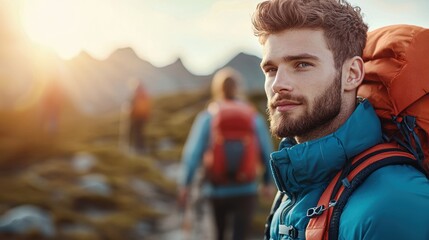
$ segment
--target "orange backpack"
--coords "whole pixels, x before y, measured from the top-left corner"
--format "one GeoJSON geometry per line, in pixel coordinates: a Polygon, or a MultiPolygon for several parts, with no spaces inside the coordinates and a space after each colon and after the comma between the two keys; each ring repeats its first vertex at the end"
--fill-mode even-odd
{"type": "Polygon", "coordinates": [[[151,101],[149,96],[141,86],[139,86],[136,90],[134,96],[132,100],[131,110],[131,114],[130,114],[133,119],[146,119],[149,117],[151,110],[151,101]]]}
{"type": "Polygon", "coordinates": [[[212,103],[209,107],[209,111],[213,116],[211,126],[211,143],[210,147],[206,152],[204,156],[204,161],[205,173],[208,180],[215,185],[222,185],[251,182],[256,178],[258,166],[259,146],[257,141],[256,134],[254,127],[254,121],[255,113],[254,109],[245,103],[233,101],[226,101],[221,103],[212,103]]]}
{"type": "Polygon", "coordinates": [[[429,89],[429,29],[411,25],[393,25],[375,30],[369,34],[363,57],[365,64],[365,80],[358,90],[358,95],[368,99],[372,104],[381,120],[384,133],[388,141],[394,140],[404,146],[420,160],[424,169],[429,172],[429,89]]]}

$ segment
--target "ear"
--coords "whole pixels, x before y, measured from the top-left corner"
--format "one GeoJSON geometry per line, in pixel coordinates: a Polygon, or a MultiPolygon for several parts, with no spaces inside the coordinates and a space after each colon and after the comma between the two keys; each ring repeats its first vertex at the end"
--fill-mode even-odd
{"type": "Polygon", "coordinates": [[[346,62],[343,66],[343,73],[346,73],[345,77],[344,88],[345,91],[351,91],[357,89],[357,88],[362,82],[365,74],[364,69],[364,63],[361,57],[356,56],[352,58],[346,61],[346,62]]]}

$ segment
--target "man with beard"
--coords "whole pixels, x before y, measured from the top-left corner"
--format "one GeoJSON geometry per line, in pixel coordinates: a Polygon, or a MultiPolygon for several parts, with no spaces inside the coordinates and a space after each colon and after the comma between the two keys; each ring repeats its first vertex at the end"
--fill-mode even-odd
{"type": "MultiPolygon", "coordinates": [[[[263,48],[263,57],[261,67],[265,75],[265,89],[268,100],[268,109],[271,132],[282,140],[279,150],[271,154],[271,163],[274,178],[279,191],[286,195],[272,216],[272,220],[267,237],[271,239],[311,239],[305,232],[311,216],[307,216],[307,210],[317,206],[321,194],[337,172],[344,168],[351,159],[368,149],[383,142],[380,121],[368,100],[357,98],[357,89],[364,77],[364,64],[361,58],[366,41],[367,26],[363,21],[358,7],[354,7],[345,1],[331,0],[269,0],[259,4],[253,16],[254,31],[263,48]]],[[[429,218],[429,182],[423,173],[408,165],[390,165],[375,171],[365,181],[350,197],[342,213],[337,239],[429,239],[429,229],[427,225],[429,218]]]]}

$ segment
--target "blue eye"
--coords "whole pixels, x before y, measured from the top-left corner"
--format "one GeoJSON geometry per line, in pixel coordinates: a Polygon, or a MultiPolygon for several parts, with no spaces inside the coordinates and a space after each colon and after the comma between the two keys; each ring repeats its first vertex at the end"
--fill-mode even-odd
{"type": "Polygon", "coordinates": [[[277,68],[273,67],[268,68],[264,69],[265,74],[269,76],[274,76],[276,74],[277,70],[277,68]]]}
{"type": "Polygon", "coordinates": [[[300,62],[295,66],[298,68],[305,68],[311,66],[312,66],[312,64],[305,62],[300,62]]]}

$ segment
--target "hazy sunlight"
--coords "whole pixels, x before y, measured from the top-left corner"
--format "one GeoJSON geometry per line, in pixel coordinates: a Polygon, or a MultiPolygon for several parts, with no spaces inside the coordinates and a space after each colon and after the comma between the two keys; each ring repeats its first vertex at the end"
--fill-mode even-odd
{"type": "Polygon", "coordinates": [[[73,9],[76,9],[72,2],[51,0],[41,1],[42,2],[28,1],[23,3],[24,5],[22,9],[22,20],[24,29],[30,39],[40,44],[53,49],[59,55],[64,58],[71,58],[82,50],[80,48],[76,43],[76,39],[78,36],[79,29],[84,22],[79,22],[79,17],[73,9]]]}

